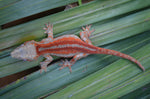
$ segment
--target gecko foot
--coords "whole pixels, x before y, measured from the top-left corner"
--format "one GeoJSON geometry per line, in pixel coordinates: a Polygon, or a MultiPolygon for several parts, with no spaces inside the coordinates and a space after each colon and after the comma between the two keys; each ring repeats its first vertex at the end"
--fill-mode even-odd
{"type": "Polygon", "coordinates": [[[49,21],[47,25],[46,23],[45,26],[43,29],[47,31],[43,32],[48,34],[49,33],[53,33],[53,26],[52,23],[51,25],[49,21]]]}
{"type": "Polygon", "coordinates": [[[47,66],[43,64],[46,64],[43,62],[40,63],[41,65],[40,73],[42,73],[42,71],[48,72],[47,71],[47,66]]]}
{"type": "Polygon", "coordinates": [[[62,59],[63,64],[58,64],[63,67],[59,68],[59,70],[61,70],[66,67],[68,67],[70,71],[71,74],[72,71],[71,66],[73,65],[67,60],[63,61],[62,59]]]}
{"type": "Polygon", "coordinates": [[[83,27],[82,26],[83,31],[81,32],[85,33],[88,37],[92,34],[91,33],[95,31],[95,29],[94,29],[90,31],[91,25],[88,26],[88,24],[85,28],[83,27]]]}

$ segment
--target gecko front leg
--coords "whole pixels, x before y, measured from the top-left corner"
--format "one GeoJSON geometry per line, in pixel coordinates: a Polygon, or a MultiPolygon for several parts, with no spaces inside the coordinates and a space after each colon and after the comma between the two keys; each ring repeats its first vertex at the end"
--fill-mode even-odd
{"type": "Polygon", "coordinates": [[[44,33],[48,34],[48,37],[39,42],[34,41],[34,40],[24,42],[26,43],[24,44],[30,43],[34,44],[36,46],[39,44],[45,44],[53,41],[53,25],[48,22],[49,23],[44,25],[46,26],[42,29],[46,30],[44,33]]]}
{"type": "Polygon", "coordinates": [[[40,73],[42,73],[43,69],[46,73],[47,69],[47,65],[51,62],[52,62],[53,58],[48,54],[44,54],[43,56],[47,59],[43,62],[40,62],[41,68],[40,73]]]}
{"type": "Polygon", "coordinates": [[[53,40],[53,24],[50,24],[50,22],[47,22],[49,23],[44,25],[46,26],[42,29],[46,30],[44,33],[48,34],[48,38],[52,40],[53,40]]]}
{"type": "Polygon", "coordinates": [[[49,23],[44,25],[46,26],[43,28],[45,31],[44,33],[48,34],[48,37],[37,43],[42,44],[48,43],[53,41],[53,25],[48,22],[49,23]]]}

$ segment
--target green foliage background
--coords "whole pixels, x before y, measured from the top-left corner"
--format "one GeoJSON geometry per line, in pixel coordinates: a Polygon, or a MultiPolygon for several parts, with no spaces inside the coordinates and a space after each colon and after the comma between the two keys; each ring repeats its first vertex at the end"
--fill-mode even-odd
{"type": "MultiPolygon", "coordinates": [[[[68,68],[59,71],[59,61],[55,62],[48,67],[48,72],[40,74],[39,71],[33,73],[15,82],[0,89],[0,98],[5,99],[18,99],[26,97],[26,99],[39,98],[44,96],[49,99],[64,99],[68,98],[75,99],[114,99],[118,98],[122,99],[141,98],[145,99],[150,97],[149,89],[150,79],[150,11],[150,0],[96,0],[83,5],[77,7],[38,19],[6,29],[0,29],[0,77],[4,77],[39,65],[39,62],[43,60],[41,56],[37,61],[27,62],[11,58],[10,56],[10,52],[19,45],[24,42],[30,40],[39,40],[45,38],[45,34],[44,34],[42,29],[45,23],[50,22],[54,24],[54,37],[56,37],[65,34],[75,34],[79,35],[82,26],[84,26],[88,24],[92,24],[92,30],[94,27],[95,31],[90,38],[94,45],[102,47],[119,51],[130,55],[139,60],[146,70],[147,71],[143,72],[139,69],[137,65],[127,60],[119,58],[115,56],[107,55],[90,55],[87,57],[80,60],[74,65],[72,67],[73,72],[70,75],[68,68]]],[[[0,23],[1,25],[12,21],[58,7],[72,3],[78,1],[76,0],[27,0],[29,1],[23,0],[24,1],[16,0],[0,0],[0,23]]]]}

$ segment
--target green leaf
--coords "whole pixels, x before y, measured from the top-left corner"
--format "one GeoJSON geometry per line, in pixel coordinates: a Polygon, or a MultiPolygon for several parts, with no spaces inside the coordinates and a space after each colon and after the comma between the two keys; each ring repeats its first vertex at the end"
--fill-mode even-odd
{"type": "Polygon", "coordinates": [[[12,0],[14,1],[8,0],[1,0],[0,3],[0,25],[5,24],[9,22],[14,21],[18,19],[20,19],[34,14],[42,12],[48,10],[62,6],[78,1],[76,0],[30,0],[26,1],[22,0],[12,0]]]}
{"type": "MultiPolygon", "coordinates": [[[[73,72],[70,75],[68,68],[64,68],[63,70],[59,71],[59,60],[55,60],[53,64],[50,64],[48,68],[48,72],[40,74],[39,71],[37,71],[20,79],[15,82],[4,87],[0,89],[0,98],[4,99],[8,99],[12,98],[19,99],[25,97],[30,99],[35,98],[46,97],[51,99],[68,98],[78,99],[89,98],[103,98],[105,99],[122,97],[145,85],[150,83],[150,78],[149,80],[150,72],[149,68],[150,60],[150,52],[149,54],[150,46],[150,8],[149,10],[150,0],[114,0],[116,1],[108,0],[96,0],[78,7],[38,19],[16,26],[6,29],[0,31],[0,77],[4,77],[27,69],[39,65],[39,62],[43,60],[41,56],[37,61],[29,62],[25,62],[20,60],[14,59],[9,56],[11,51],[17,46],[25,41],[32,40],[39,40],[45,38],[42,28],[44,23],[51,22],[54,24],[54,35],[55,37],[66,34],[79,34],[81,30],[81,27],[87,24],[92,24],[92,30],[94,27],[95,31],[90,38],[92,42],[95,46],[100,46],[105,48],[110,49],[116,50],[130,55],[139,60],[146,69],[143,73],[138,66],[128,60],[123,59],[119,59],[119,57],[108,55],[91,55],[78,61],[72,67],[73,72]]],[[[43,3],[40,7],[45,5],[46,8],[47,3],[43,3]]],[[[29,14],[38,12],[32,10],[29,14]]],[[[34,6],[34,2],[30,4],[34,6]]],[[[1,4],[5,6],[7,4],[1,4]]],[[[23,6],[24,8],[29,6],[23,6]]],[[[14,20],[12,17],[10,20],[14,20]]],[[[149,97],[146,94],[145,97],[149,97]]],[[[27,15],[28,13],[24,14],[27,15]]]]}
{"type": "Polygon", "coordinates": [[[82,0],[78,0],[79,7],[80,6],[82,5],[82,0]]]}
{"type": "MultiPolygon", "coordinates": [[[[60,71],[58,70],[59,68],[58,63],[53,64],[49,67],[48,68],[48,72],[46,73],[40,74],[39,71],[36,72],[30,75],[25,77],[27,79],[22,79],[12,84],[7,86],[0,90],[0,94],[2,95],[2,98],[6,98],[13,97],[17,99],[22,97],[31,98],[39,97],[49,93],[52,93],[59,90],[64,87],[64,86],[69,85],[74,82],[79,80],[84,79],[76,83],[79,85],[73,87],[72,90],[65,89],[68,90],[66,94],[70,94],[69,93],[68,91],[73,92],[74,92],[74,87],[78,88],[79,87],[83,87],[87,85],[85,84],[92,83],[94,79],[101,79],[105,78],[109,74],[111,75],[108,79],[112,78],[116,80],[119,75],[121,75],[121,76],[118,83],[128,78],[141,73],[141,71],[136,65],[129,61],[124,59],[120,59],[119,62],[115,60],[119,59],[118,58],[114,56],[106,55],[91,55],[81,60],[80,60],[74,65],[72,67],[73,72],[70,75],[68,68],[66,68],[60,71]],[[96,77],[94,76],[89,80],[90,79],[84,80],[87,79],[83,77],[91,77],[90,74],[92,75],[96,75],[96,77]],[[99,75],[95,74],[96,71],[100,72],[99,75]],[[129,73],[130,71],[134,71],[133,73],[129,73]],[[126,71],[128,75],[125,75],[126,71]],[[112,76],[110,73],[114,74],[112,76]],[[81,84],[83,86],[78,86],[81,84]],[[86,61],[90,61],[90,63],[88,62],[86,61]],[[117,71],[116,72],[116,73],[113,72],[117,71]],[[19,91],[19,96],[18,94],[19,91]]],[[[144,49],[147,44],[150,43],[150,35],[149,31],[131,38],[124,40],[120,42],[116,42],[116,43],[105,46],[105,48],[114,49],[128,54],[134,52],[134,54],[135,55],[131,55],[137,59],[139,59],[139,58],[142,63],[145,68],[147,69],[148,65],[144,63],[144,65],[143,62],[147,57],[145,57],[144,56],[145,54],[148,55],[148,49],[146,53],[141,53],[144,51],[138,50],[140,51],[136,52],[135,51],[139,49],[139,48],[144,49]],[[144,58],[144,59],[141,60],[141,57],[144,58]]],[[[108,83],[104,83],[108,81],[104,79],[101,83],[104,82],[103,84],[107,84],[104,86],[107,87],[108,83]]],[[[113,85],[116,85],[116,82],[113,82],[113,85]]],[[[59,93],[65,94],[60,91],[59,93]]],[[[59,98],[57,95],[55,96],[59,98]]]]}
{"type": "Polygon", "coordinates": [[[140,88],[136,89],[136,90],[125,95],[119,98],[120,99],[138,99],[136,98],[143,99],[141,98],[145,99],[149,99],[150,97],[150,92],[149,94],[150,90],[150,83],[149,83],[145,85],[140,88]]]}

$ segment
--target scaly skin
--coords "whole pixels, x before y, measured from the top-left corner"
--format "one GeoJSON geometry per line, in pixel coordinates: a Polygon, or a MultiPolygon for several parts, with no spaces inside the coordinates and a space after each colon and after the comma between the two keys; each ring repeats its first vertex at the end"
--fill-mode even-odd
{"type": "Polygon", "coordinates": [[[129,60],[135,63],[144,71],[145,71],[144,67],[141,65],[139,61],[128,55],[121,53],[120,52],[108,49],[106,49],[94,46],[89,39],[89,37],[94,30],[92,30],[90,31],[91,24],[90,26],[86,26],[86,28],[82,27],[83,30],[80,34],[81,39],[75,35],[65,35],[55,38],[53,38],[53,25],[49,23],[48,23],[44,29],[48,35],[48,38],[41,40],[43,41],[38,42],[34,41],[35,40],[25,42],[22,46],[19,47],[11,53],[11,56],[16,58],[28,60],[32,60],[36,59],[41,55],[43,55],[46,59],[45,61],[40,63],[41,65],[41,71],[39,72],[42,72],[42,70],[46,71],[47,65],[54,59],[49,55],[52,55],[62,57],[74,57],[69,61],[67,60],[63,61],[62,68],[61,66],[60,70],[64,68],[65,67],[69,67],[70,71],[71,72],[72,72],[71,67],[75,62],[81,58],[85,57],[90,54],[106,54],[118,56],[129,60]],[[35,54],[32,54],[33,53],[35,54]]]}

